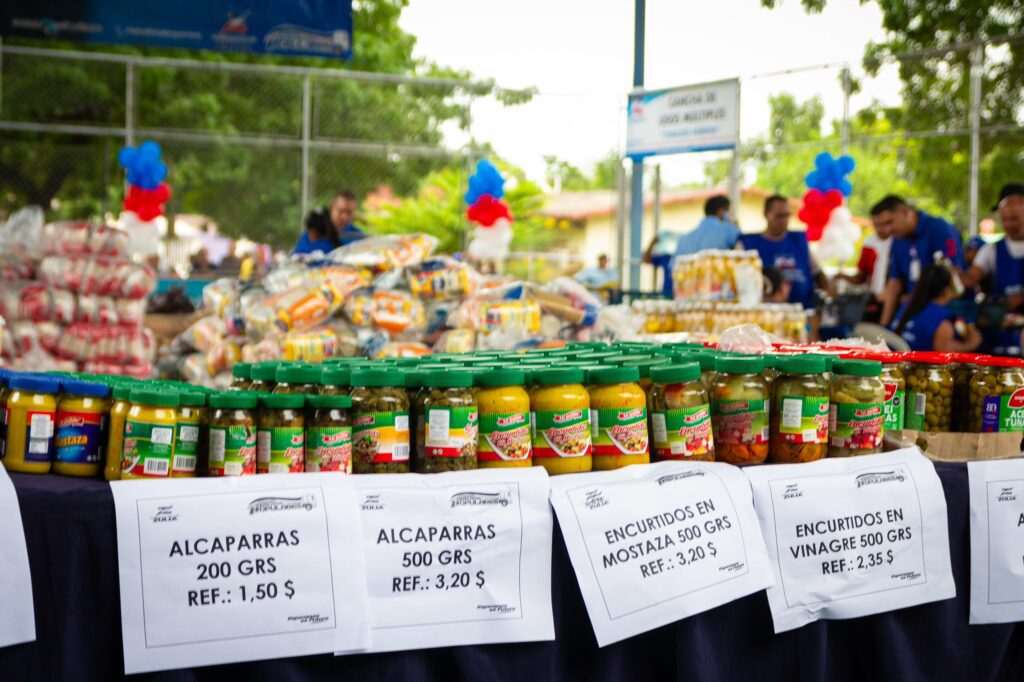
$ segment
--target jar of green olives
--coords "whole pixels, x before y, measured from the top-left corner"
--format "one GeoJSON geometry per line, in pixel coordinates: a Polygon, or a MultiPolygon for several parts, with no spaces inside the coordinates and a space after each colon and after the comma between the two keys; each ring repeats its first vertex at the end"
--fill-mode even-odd
{"type": "Polygon", "coordinates": [[[978,358],[976,367],[970,379],[968,408],[970,432],[978,433],[1001,432],[1024,432],[1024,364],[1020,359],[1004,357],[983,356],[978,358]]]}
{"type": "Polygon", "coordinates": [[[972,353],[951,353],[951,371],[953,379],[953,403],[961,407],[967,405],[968,409],[961,409],[953,410],[951,414],[951,432],[977,432],[972,425],[973,410],[971,388],[971,382],[972,376],[978,368],[979,364],[986,356],[972,353]]]}
{"type": "Polygon", "coordinates": [[[798,463],[814,461],[825,457],[828,449],[828,432],[830,407],[829,384],[824,377],[826,362],[822,356],[808,355],[777,356],[776,369],[781,373],[772,383],[769,460],[774,463],[798,463]]]}
{"type": "Polygon", "coordinates": [[[711,425],[708,391],[701,380],[701,365],[696,362],[686,362],[674,365],[653,367],[650,371],[652,384],[648,397],[648,406],[651,422],[652,448],[652,461],[676,460],[711,461],[715,459],[714,440],[711,425]]]}
{"type": "Polygon", "coordinates": [[[871,454],[881,452],[883,442],[885,389],[881,379],[882,365],[879,361],[846,359],[833,361],[830,394],[829,445],[828,457],[836,457],[871,454]]]}
{"type": "Polygon", "coordinates": [[[905,413],[905,428],[933,432],[949,432],[951,424],[951,412],[953,392],[953,377],[949,367],[950,354],[937,352],[911,352],[906,355],[907,364],[904,370],[907,386],[907,401],[905,413]]]}
{"type": "Polygon", "coordinates": [[[755,356],[719,356],[715,364],[716,374],[713,381],[710,395],[713,429],[717,460],[733,464],[761,464],[766,460],[769,452],[769,428],[768,417],[770,401],[770,387],[763,375],[764,367],[763,358],[755,356]]]}
{"type": "Polygon", "coordinates": [[[478,410],[473,389],[473,373],[457,371],[432,371],[423,376],[424,392],[422,420],[424,427],[423,457],[417,460],[417,473],[429,473],[477,469],[478,410]]]}
{"type": "Polygon", "coordinates": [[[350,378],[351,384],[353,443],[353,472],[357,474],[368,473],[408,473],[410,444],[409,434],[409,400],[405,390],[402,371],[394,368],[361,368],[352,370],[350,378]]]}

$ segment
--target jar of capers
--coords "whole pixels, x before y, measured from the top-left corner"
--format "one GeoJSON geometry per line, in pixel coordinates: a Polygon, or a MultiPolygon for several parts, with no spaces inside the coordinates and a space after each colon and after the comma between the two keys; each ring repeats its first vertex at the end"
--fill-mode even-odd
{"type": "Polygon", "coordinates": [[[881,452],[883,442],[885,389],[880,376],[883,367],[879,361],[857,360],[837,360],[833,362],[830,395],[829,443],[828,457],[835,457],[871,454],[881,452]]]}
{"type": "Polygon", "coordinates": [[[428,372],[421,376],[424,394],[422,420],[424,427],[423,456],[416,461],[416,472],[431,473],[477,469],[478,408],[473,387],[473,373],[463,371],[447,370],[428,372]]]}
{"type": "Polygon", "coordinates": [[[776,365],[780,374],[772,383],[769,461],[776,463],[798,463],[814,461],[825,457],[828,449],[829,401],[829,382],[823,377],[827,363],[821,355],[807,355],[777,356],[776,365]]]}
{"type": "Polygon", "coordinates": [[[320,366],[301,363],[283,363],[277,369],[275,375],[276,384],[272,392],[276,394],[290,394],[309,395],[319,393],[319,383],[322,371],[320,366]]]}
{"type": "Polygon", "coordinates": [[[296,473],[304,471],[305,463],[305,396],[298,394],[274,394],[263,394],[260,400],[260,408],[257,424],[257,473],[296,473]]]}
{"type": "Polygon", "coordinates": [[[949,367],[950,354],[935,352],[911,352],[906,355],[907,364],[904,370],[907,386],[907,402],[905,414],[905,428],[933,432],[946,432],[950,431],[953,391],[953,377],[949,367]]]}
{"type": "Polygon", "coordinates": [[[988,356],[979,356],[976,367],[970,379],[968,407],[970,431],[977,433],[1000,432],[1024,432],[1024,362],[1015,358],[988,356]]]}
{"type": "Polygon", "coordinates": [[[651,421],[652,461],[677,460],[702,461],[715,461],[714,440],[711,427],[709,394],[701,378],[701,365],[696,362],[682,362],[676,365],[660,366],[651,369],[652,386],[648,396],[648,404],[651,421]]]}
{"type": "Polygon", "coordinates": [[[352,473],[352,430],[349,412],[352,402],[348,395],[318,395],[307,398],[311,410],[306,419],[306,449],[305,472],[329,472],[352,473]]]}
{"type": "Polygon", "coordinates": [[[390,368],[359,368],[351,371],[353,439],[353,472],[357,474],[366,473],[407,473],[409,469],[409,399],[405,389],[402,370],[390,368]]]}
{"type": "Polygon", "coordinates": [[[320,376],[320,395],[349,395],[350,391],[350,376],[351,368],[345,365],[333,365],[323,367],[320,376]]]}

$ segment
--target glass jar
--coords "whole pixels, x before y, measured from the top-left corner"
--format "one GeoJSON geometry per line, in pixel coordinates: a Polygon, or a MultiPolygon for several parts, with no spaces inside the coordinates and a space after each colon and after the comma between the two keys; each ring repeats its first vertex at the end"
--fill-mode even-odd
{"type": "Polygon", "coordinates": [[[130,394],[133,387],[129,384],[113,385],[112,392],[113,402],[110,409],[108,427],[108,438],[106,450],[106,464],[104,470],[104,478],[108,481],[121,480],[121,460],[123,449],[124,434],[126,418],[130,408],[130,394]]]}
{"type": "Polygon", "coordinates": [[[69,380],[62,382],[62,393],[57,403],[54,438],[54,458],[53,471],[58,474],[83,477],[97,477],[104,465],[108,436],[107,432],[110,406],[109,387],[103,384],[84,381],[69,380]]]}
{"type": "Polygon", "coordinates": [[[884,430],[900,430],[904,428],[906,407],[906,382],[902,367],[904,353],[894,352],[890,353],[881,353],[879,359],[882,364],[881,378],[885,389],[884,422],[884,430]]]}
{"type": "Polygon", "coordinates": [[[871,454],[881,452],[883,443],[885,388],[881,379],[882,364],[878,361],[860,360],[837,360],[833,363],[830,396],[829,446],[828,457],[836,457],[871,454]]]}
{"type": "Polygon", "coordinates": [[[409,457],[410,443],[409,420],[410,402],[404,387],[403,373],[399,369],[366,367],[352,370],[351,375],[352,422],[353,426],[353,472],[357,474],[366,473],[407,473],[409,469],[409,457]]]}
{"type": "Polygon", "coordinates": [[[477,400],[479,415],[478,468],[532,467],[532,446],[530,430],[530,397],[524,387],[525,375],[522,370],[501,368],[485,372],[474,379],[478,387],[477,400]]]}
{"type": "Polygon", "coordinates": [[[277,369],[275,375],[276,384],[272,390],[273,394],[286,394],[309,395],[318,393],[322,370],[321,366],[296,363],[283,363],[277,369]]]}
{"type": "Polygon", "coordinates": [[[421,418],[424,430],[422,447],[417,446],[417,452],[422,451],[422,457],[416,460],[416,471],[420,473],[433,473],[477,469],[477,446],[479,414],[473,390],[473,373],[453,370],[427,371],[420,376],[423,387],[423,410],[421,418]]]}
{"type": "Polygon", "coordinates": [[[305,472],[335,472],[352,474],[352,428],[349,413],[352,403],[350,395],[323,395],[309,396],[307,400],[311,411],[306,421],[305,440],[306,444],[305,472]]]}
{"type": "Polygon", "coordinates": [[[132,390],[130,394],[131,406],[126,418],[121,463],[121,480],[149,478],[170,478],[175,442],[175,432],[179,402],[179,393],[160,387],[145,387],[132,390]]]}
{"type": "Polygon", "coordinates": [[[592,467],[592,444],[590,428],[590,397],[583,385],[583,370],[578,368],[548,368],[531,371],[531,378],[535,385],[531,397],[534,466],[544,466],[550,475],[590,471],[592,467]]]}
{"type": "Polygon", "coordinates": [[[350,376],[351,370],[348,366],[340,365],[326,366],[322,369],[319,380],[321,385],[319,391],[321,395],[350,395],[350,376]]]}
{"type": "Polygon", "coordinates": [[[645,464],[650,462],[647,404],[646,392],[639,385],[639,368],[632,366],[621,366],[587,370],[585,377],[589,388],[592,448],[592,466],[594,470],[611,470],[634,464],[645,464]]]}
{"type": "Polygon", "coordinates": [[[305,396],[293,393],[275,393],[261,396],[259,400],[260,409],[257,420],[257,438],[256,463],[257,473],[299,473],[305,470],[305,396]]]}
{"type": "Polygon", "coordinates": [[[212,413],[210,417],[208,457],[208,469],[210,477],[252,475],[256,474],[257,418],[258,395],[251,391],[230,391],[211,394],[208,399],[212,413]]]}
{"type": "Polygon", "coordinates": [[[715,368],[716,372],[711,391],[711,412],[717,460],[733,464],[761,464],[768,458],[770,433],[769,426],[770,388],[762,373],[764,368],[763,359],[757,356],[737,357],[720,357],[716,359],[715,368]]]}
{"type": "Polygon", "coordinates": [[[978,357],[976,367],[969,382],[968,421],[969,431],[976,433],[1005,432],[1024,432],[1024,365],[1021,360],[1015,358],[988,356],[978,357]]]}
{"type": "Polygon", "coordinates": [[[829,383],[824,377],[826,362],[821,356],[808,355],[779,356],[777,363],[780,375],[772,382],[770,430],[770,451],[769,458],[772,463],[799,463],[815,461],[826,457],[828,450],[829,406],[829,383]]]}
{"type": "Polygon", "coordinates": [[[716,356],[714,352],[710,351],[691,351],[689,354],[690,360],[698,362],[701,370],[701,381],[704,385],[706,389],[710,392],[714,380],[715,372],[715,364],[716,356]]]}
{"type": "Polygon", "coordinates": [[[277,369],[282,363],[274,361],[252,364],[250,370],[251,382],[248,390],[252,392],[272,392],[276,385],[276,380],[275,380],[277,369]]]}
{"type": "Polygon", "coordinates": [[[960,409],[952,411],[950,422],[951,432],[975,432],[973,424],[975,406],[971,402],[974,397],[971,390],[972,377],[979,364],[987,356],[970,353],[951,353],[951,371],[953,378],[953,403],[958,406],[969,405],[967,410],[960,409]]]}
{"type": "Polygon", "coordinates": [[[232,380],[228,390],[249,390],[252,382],[251,371],[252,363],[236,363],[232,368],[232,380]]]}
{"type": "Polygon", "coordinates": [[[953,387],[953,378],[948,365],[950,356],[948,353],[931,352],[911,352],[906,355],[907,364],[904,370],[907,387],[907,403],[905,413],[905,428],[933,432],[946,432],[950,430],[953,387]]]}
{"type": "Polygon", "coordinates": [[[651,369],[652,386],[648,396],[648,407],[651,419],[652,461],[674,460],[715,461],[714,440],[711,427],[709,395],[701,377],[701,365],[696,362],[685,362],[676,365],[658,366],[651,369]]]}
{"type": "Polygon", "coordinates": [[[198,475],[206,475],[208,464],[208,416],[206,407],[207,401],[206,394],[198,391],[180,391],[179,396],[179,408],[177,412],[174,459],[173,457],[171,477],[189,478],[198,475]]]}
{"type": "Polygon", "coordinates": [[[630,360],[624,361],[620,364],[625,367],[637,367],[639,374],[639,379],[638,383],[641,389],[646,393],[651,388],[650,372],[653,367],[672,364],[672,358],[663,356],[658,357],[653,357],[636,360],[630,360]]]}
{"type": "Polygon", "coordinates": [[[15,374],[10,377],[6,403],[7,427],[3,464],[8,471],[24,473],[48,473],[52,467],[54,426],[56,417],[57,397],[61,383],[56,379],[42,375],[26,374],[15,374]]]}

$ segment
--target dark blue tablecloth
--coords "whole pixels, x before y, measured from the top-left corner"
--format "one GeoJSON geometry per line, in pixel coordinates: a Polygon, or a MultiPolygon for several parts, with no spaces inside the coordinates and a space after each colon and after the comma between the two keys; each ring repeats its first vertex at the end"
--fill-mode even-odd
{"type": "MultiPolygon", "coordinates": [[[[1016,625],[968,626],[969,518],[967,474],[965,465],[937,464],[948,504],[951,553],[958,598],[867,618],[816,623],[775,636],[764,592],[617,644],[598,649],[556,522],[552,585],[556,641],[342,657],[314,656],[140,675],[140,679],[179,681],[204,680],[333,681],[468,680],[544,682],[550,680],[620,681],[674,680],[719,682],[761,680],[801,681],[1024,680],[1024,635],[1016,625]]],[[[113,500],[106,483],[51,476],[12,475],[21,507],[33,579],[37,642],[0,649],[0,680],[112,680],[123,676],[113,500]]]]}

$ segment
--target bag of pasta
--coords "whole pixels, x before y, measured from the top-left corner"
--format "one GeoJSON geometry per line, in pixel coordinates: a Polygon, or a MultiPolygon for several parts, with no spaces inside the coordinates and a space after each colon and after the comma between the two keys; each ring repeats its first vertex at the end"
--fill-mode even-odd
{"type": "Polygon", "coordinates": [[[410,267],[405,270],[409,288],[413,294],[422,299],[449,299],[462,298],[475,292],[479,285],[479,275],[473,267],[447,256],[439,256],[410,267]]]}

